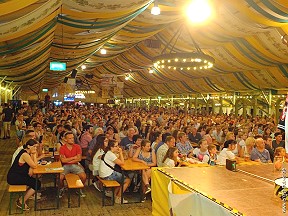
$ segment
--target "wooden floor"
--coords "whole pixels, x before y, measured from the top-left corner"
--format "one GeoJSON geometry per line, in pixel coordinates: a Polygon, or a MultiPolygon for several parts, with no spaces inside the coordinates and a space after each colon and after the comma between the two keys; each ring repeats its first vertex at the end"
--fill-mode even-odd
{"type": "MultiPolygon", "coordinates": [[[[67,208],[68,202],[67,197],[67,193],[61,198],[60,203],[60,209],[56,210],[45,210],[34,212],[34,204],[33,200],[29,200],[28,204],[30,208],[30,211],[25,212],[24,215],[43,216],[49,215],[58,216],[97,216],[128,216],[141,215],[145,216],[152,215],[152,210],[151,197],[143,203],[124,204],[124,205],[115,204],[114,206],[109,206],[101,207],[101,196],[100,192],[96,191],[93,185],[87,186],[87,184],[83,190],[87,197],[81,199],[81,208],[67,208]]],[[[0,200],[1,204],[0,211],[0,216],[8,215],[9,198],[9,194],[7,191],[7,186],[6,177],[10,166],[11,160],[12,155],[16,147],[15,140],[15,135],[10,139],[6,140],[0,139],[0,200]]],[[[13,201],[13,211],[15,212],[16,205],[13,201]]],[[[42,201],[42,203],[46,203],[51,200],[45,200],[47,201],[42,201]]],[[[76,200],[74,202],[76,205],[76,200]]]]}

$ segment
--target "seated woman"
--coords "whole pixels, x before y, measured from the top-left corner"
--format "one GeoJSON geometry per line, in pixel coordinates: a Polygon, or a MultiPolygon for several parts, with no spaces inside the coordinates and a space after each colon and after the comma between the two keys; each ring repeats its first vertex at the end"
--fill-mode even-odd
{"type": "Polygon", "coordinates": [[[231,139],[232,140],[229,140],[225,141],[224,146],[224,147],[220,153],[218,157],[219,159],[219,165],[226,165],[226,159],[228,159],[232,160],[236,159],[236,157],[234,153],[232,152],[236,147],[237,143],[236,141],[231,139]]]}
{"type": "Polygon", "coordinates": [[[203,139],[199,141],[199,146],[200,146],[199,148],[195,148],[193,151],[193,153],[198,160],[202,162],[205,154],[206,156],[208,153],[208,145],[206,140],[203,139]]]}
{"type": "MultiPolygon", "coordinates": [[[[151,144],[149,140],[145,139],[141,141],[141,149],[137,149],[132,159],[134,161],[136,161],[141,162],[150,167],[156,166],[156,155],[153,149],[151,152],[151,144]]],[[[151,190],[149,182],[150,182],[151,176],[151,169],[145,169],[147,170],[143,170],[142,175],[143,186],[143,190],[145,194],[149,193],[151,190]]]]}
{"type": "Polygon", "coordinates": [[[254,147],[255,143],[255,139],[252,137],[248,137],[245,141],[245,145],[243,146],[241,146],[240,155],[240,157],[245,158],[245,160],[246,160],[250,159],[251,153],[254,147]]]}
{"type": "MultiPolygon", "coordinates": [[[[37,168],[37,163],[36,148],[38,143],[35,139],[30,139],[23,145],[23,149],[19,152],[14,161],[8,172],[7,177],[7,183],[11,185],[26,185],[28,186],[28,190],[27,190],[25,195],[24,196],[24,210],[29,210],[29,208],[26,202],[32,195],[34,195],[36,187],[36,179],[32,177],[33,171],[31,170],[37,168]]],[[[18,208],[22,208],[22,199],[19,198],[16,203],[16,204],[18,208]]],[[[41,182],[38,180],[37,184],[38,190],[41,188],[41,182]]]]}
{"type": "MultiPolygon", "coordinates": [[[[104,134],[100,134],[102,135],[98,135],[96,141],[96,145],[95,145],[93,150],[92,151],[92,164],[89,164],[89,168],[92,172],[94,177],[99,175],[99,171],[102,154],[103,156],[105,153],[105,149],[106,149],[108,145],[108,141],[109,141],[104,134]]],[[[95,185],[96,189],[100,191],[100,186],[97,182],[94,182],[94,187],[95,185]]]]}
{"type": "Polygon", "coordinates": [[[130,158],[134,158],[132,157],[134,156],[136,151],[141,148],[142,137],[141,136],[137,134],[138,135],[133,135],[133,145],[130,145],[129,148],[128,155],[130,158]]]}
{"type": "Polygon", "coordinates": [[[216,165],[217,161],[217,153],[216,155],[217,150],[216,145],[212,144],[211,143],[208,147],[208,153],[206,156],[205,154],[202,162],[205,163],[207,163],[212,166],[216,165]]]}
{"type": "MultiPolygon", "coordinates": [[[[107,148],[107,152],[104,156],[100,163],[99,172],[99,176],[104,179],[107,180],[114,180],[118,182],[123,185],[123,192],[126,192],[125,191],[130,184],[131,180],[128,178],[123,177],[122,173],[118,172],[114,170],[116,164],[120,166],[125,164],[124,163],[124,158],[122,153],[122,149],[119,146],[118,142],[115,140],[109,140],[107,148]],[[119,154],[119,158],[117,158],[116,154],[119,154]],[[124,178],[124,183],[123,181],[124,178]]],[[[121,192],[120,187],[119,187],[115,189],[115,203],[121,204],[121,192]]],[[[123,203],[127,203],[128,201],[124,199],[123,198],[123,203]]]]}
{"type": "Polygon", "coordinates": [[[178,159],[179,151],[177,147],[170,147],[167,152],[163,159],[163,161],[162,166],[165,167],[177,167],[181,166],[181,162],[178,162],[178,159]]]}

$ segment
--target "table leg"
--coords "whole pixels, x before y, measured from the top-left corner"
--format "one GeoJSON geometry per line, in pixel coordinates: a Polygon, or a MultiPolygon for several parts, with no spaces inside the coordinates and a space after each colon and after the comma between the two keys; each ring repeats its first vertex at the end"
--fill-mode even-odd
{"type": "Polygon", "coordinates": [[[142,178],[144,170],[141,170],[140,173],[141,173],[140,178],[140,203],[142,201],[143,195],[143,191],[142,188],[143,190],[142,185],[143,183],[142,178]]]}
{"type": "Polygon", "coordinates": [[[34,207],[34,211],[37,211],[37,199],[38,185],[38,174],[36,174],[36,178],[35,191],[35,196],[34,207]]]}
{"type": "Polygon", "coordinates": [[[57,181],[56,179],[57,183],[56,182],[57,186],[57,192],[56,194],[57,198],[56,196],[57,209],[59,209],[60,203],[59,192],[60,194],[60,175],[62,174],[56,174],[57,181]]]}
{"type": "Polygon", "coordinates": [[[124,172],[122,169],[122,177],[121,190],[120,188],[121,192],[121,204],[123,204],[123,199],[124,193],[123,195],[124,191],[123,190],[125,177],[124,172]]]}

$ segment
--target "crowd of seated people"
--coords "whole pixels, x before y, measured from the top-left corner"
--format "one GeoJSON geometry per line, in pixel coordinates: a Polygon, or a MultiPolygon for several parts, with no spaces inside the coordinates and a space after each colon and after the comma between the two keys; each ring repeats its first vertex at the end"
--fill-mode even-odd
{"type": "MultiPolygon", "coordinates": [[[[166,166],[171,167],[184,165],[183,158],[191,158],[195,161],[212,165],[226,165],[226,159],[237,160],[244,158],[264,163],[268,163],[274,159],[274,153],[280,147],[285,148],[283,133],[276,127],[275,120],[269,117],[247,117],[228,115],[197,115],[174,108],[169,109],[159,108],[151,108],[150,110],[143,108],[130,109],[126,108],[109,108],[87,107],[83,106],[79,107],[68,106],[54,107],[44,113],[42,109],[26,106],[18,111],[16,128],[17,142],[17,149],[14,158],[22,151],[21,145],[27,140],[26,132],[35,132],[33,137],[39,144],[38,151],[40,155],[45,143],[52,142],[60,153],[60,157],[63,164],[67,168],[61,178],[61,183],[67,173],[72,172],[78,174],[84,184],[86,179],[85,169],[90,168],[95,176],[99,174],[100,178],[115,180],[125,185],[124,190],[128,187],[135,175],[127,174],[125,178],[113,169],[117,165],[125,163],[124,156],[145,164],[149,167],[157,166],[161,167],[166,166]],[[75,155],[68,155],[68,149],[75,149],[75,155]],[[87,159],[84,163],[79,164],[83,157],[87,159]]],[[[143,193],[147,195],[151,190],[150,183],[151,169],[147,169],[142,173],[143,193]]],[[[116,203],[120,202],[120,190],[116,190],[116,203]]],[[[101,189],[96,181],[95,186],[101,189]]],[[[64,194],[62,189],[59,196],[64,194]]],[[[81,197],[85,196],[81,191],[81,197]]]]}

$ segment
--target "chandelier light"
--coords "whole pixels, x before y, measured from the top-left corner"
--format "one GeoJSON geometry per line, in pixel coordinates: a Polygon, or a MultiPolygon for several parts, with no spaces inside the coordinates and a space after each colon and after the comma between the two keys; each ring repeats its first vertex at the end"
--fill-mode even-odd
{"type": "Polygon", "coordinates": [[[212,68],[215,61],[215,59],[211,56],[204,53],[202,51],[198,45],[192,37],[188,31],[188,34],[193,44],[195,51],[191,52],[178,52],[174,51],[174,48],[177,41],[181,33],[183,26],[180,26],[180,28],[175,33],[168,43],[165,46],[163,50],[159,56],[154,57],[153,62],[154,67],[158,69],[182,70],[203,70],[207,69],[212,68]],[[167,48],[172,46],[169,53],[166,52],[167,48]],[[171,44],[173,40],[174,40],[173,46],[172,44],[171,44]]]}

